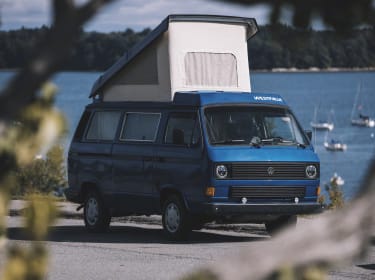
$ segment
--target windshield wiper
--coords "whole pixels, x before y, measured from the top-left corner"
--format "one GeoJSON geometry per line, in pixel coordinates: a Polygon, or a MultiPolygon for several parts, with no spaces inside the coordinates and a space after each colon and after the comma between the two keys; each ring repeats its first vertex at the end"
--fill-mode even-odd
{"type": "Polygon", "coordinates": [[[261,139],[261,142],[264,143],[279,143],[286,144],[297,145],[297,146],[302,148],[306,148],[306,145],[303,144],[292,140],[286,140],[281,137],[272,137],[274,138],[261,139]]]}
{"type": "Polygon", "coordinates": [[[293,141],[287,140],[285,140],[281,137],[275,137],[271,138],[261,139],[261,142],[266,144],[281,143],[293,143],[293,141]]]}
{"type": "Polygon", "coordinates": [[[245,142],[245,140],[243,139],[227,139],[225,140],[214,141],[210,143],[212,144],[226,144],[241,143],[245,142]]]}

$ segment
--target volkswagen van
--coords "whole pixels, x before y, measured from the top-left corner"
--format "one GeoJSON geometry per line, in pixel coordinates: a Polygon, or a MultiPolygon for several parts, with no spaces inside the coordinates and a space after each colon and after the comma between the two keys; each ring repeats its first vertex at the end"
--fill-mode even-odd
{"type": "Polygon", "coordinates": [[[296,222],[296,215],[313,213],[321,209],[317,200],[319,193],[319,159],[310,142],[311,133],[303,130],[290,109],[280,95],[249,93],[200,92],[180,92],[175,94],[173,102],[94,102],[86,107],[70,146],[68,161],[69,188],[66,193],[68,200],[81,204],[84,208],[84,219],[87,229],[91,231],[107,230],[111,217],[121,216],[161,214],[164,231],[170,239],[183,239],[190,230],[201,228],[204,223],[213,221],[225,223],[248,222],[264,223],[270,233],[284,225],[296,222]]]}

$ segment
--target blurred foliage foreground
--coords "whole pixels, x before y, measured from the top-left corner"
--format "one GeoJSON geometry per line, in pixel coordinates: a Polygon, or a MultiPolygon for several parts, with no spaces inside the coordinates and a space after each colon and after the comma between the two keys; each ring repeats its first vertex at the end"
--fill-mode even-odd
{"type": "Polygon", "coordinates": [[[18,188],[17,193],[25,193],[31,190],[35,191],[38,185],[39,192],[47,192],[51,190],[48,186],[53,188],[64,184],[62,165],[62,150],[58,147],[52,148],[47,154],[46,159],[35,159],[35,155],[51,146],[56,139],[61,136],[66,127],[64,117],[53,106],[56,89],[52,84],[45,84],[31,104],[26,107],[18,118],[16,122],[0,123],[0,249],[7,248],[8,257],[5,264],[0,264],[1,277],[6,280],[31,279],[44,279],[47,271],[48,254],[42,241],[46,236],[49,226],[54,220],[56,216],[56,207],[50,199],[35,194],[28,196],[28,206],[24,212],[24,223],[25,231],[30,240],[35,240],[27,247],[22,247],[18,245],[6,245],[6,218],[10,196],[15,190],[15,186],[24,186],[25,188],[18,188]],[[32,180],[30,176],[35,172],[40,174],[32,180]]]}

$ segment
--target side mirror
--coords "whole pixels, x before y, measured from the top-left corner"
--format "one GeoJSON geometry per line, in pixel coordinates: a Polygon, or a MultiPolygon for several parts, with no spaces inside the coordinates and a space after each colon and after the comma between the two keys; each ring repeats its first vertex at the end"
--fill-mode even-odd
{"type": "Polygon", "coordinates": [[[312,139],[312,131],[310,130],[306,130],[305,132],[310,142],[312,139]]]}

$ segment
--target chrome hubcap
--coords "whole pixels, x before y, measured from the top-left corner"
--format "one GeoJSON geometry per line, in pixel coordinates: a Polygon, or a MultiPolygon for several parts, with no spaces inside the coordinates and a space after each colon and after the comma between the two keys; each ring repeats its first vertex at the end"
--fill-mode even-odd
{"type": "Polygon", "coordinates": [[[179,227],[180,223],[180,213],[178,208],[176,204],[172,202],[173,203],[168,204],[166,208],[165,219],[165,221],[166,227],[168,231],[173,233],[177,231],[179,227]]]}
{"type": "Polygon", "coordinates": [[[99,210],[98,203],[96,199],[91,197],[91,198],[88,199],[86,206],[86,219],[89,225],[94,225],[96,224],[98,220],[99,210]]]}

